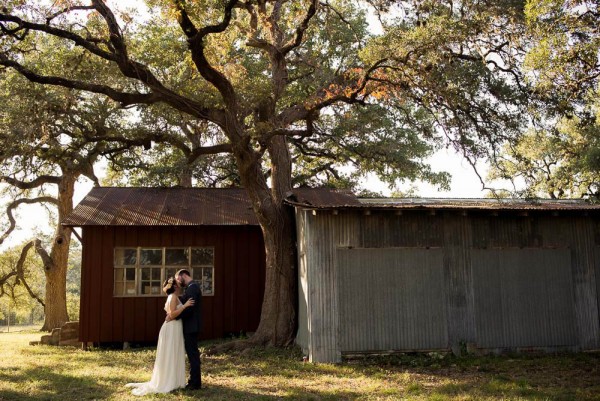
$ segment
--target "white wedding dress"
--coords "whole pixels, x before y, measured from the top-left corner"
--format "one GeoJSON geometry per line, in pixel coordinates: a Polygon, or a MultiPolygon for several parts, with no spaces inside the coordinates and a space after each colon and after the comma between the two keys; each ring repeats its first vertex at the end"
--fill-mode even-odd
{"type": "MultiPolygon", "coordinates": [[[[163,324],[160,330],[154,367],[151,380],[144,383],[128,383],[125,387],[133,387],[132,394],[140,396],[152,393],[167,393],[175,389],[185,387],[186,383],[185,370],[185,354],[182,324],[181,320],[172,320],[163,324]]],[[[165,306],[165,311],[169,312],[168,307],[174,294],[170,294],[167,298],[165,306]]],[[[180,302],[176,308],[184,307],[180,302]]]]}

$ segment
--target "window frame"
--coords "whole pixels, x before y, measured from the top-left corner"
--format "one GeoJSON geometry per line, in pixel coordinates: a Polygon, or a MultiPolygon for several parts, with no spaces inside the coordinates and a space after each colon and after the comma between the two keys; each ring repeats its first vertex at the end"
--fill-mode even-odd
{"type": "MultiPolygon", "coordinates": [[[[202,273],[204,268],[212,268],[212,291],[205,294],[203,291],[203,296],[211,297],[215,295],[215,246],[156,246],[115,246],[113,250],[113,298],[134,298],[139,297],[143,298],[167,296],[162,292],[162,284],[165,280],[167,270],[176,269],[188,269],[194,277],[194,266],[192,263],[192,249],[210,249],[212,252],[212,266],[206,265],[197,265],[196,268],[200,268],[202,273]],[[144,269],[151,269],[155,268],[161,268],[159,293],[142,294],[142,283],[149,280],[142,280],[142,273],[144,269]],[[166,264],[167,252],[170,249],[184,249],[188,257],[187,265],[181,265],[175,266],[166,264]],[[140,260],[141,250],[158,250],[159,248],[162,252],[161,265],[142,265],[140,260]],[[135,265],[118,264],[119,260],[117,260],[118,252],[124,250],[136,250],[136,258],[135,265]],[[129,294],[125,293],[127,289],[126,284],[133,282],[135,283],[135,294],[129,294]],[[133,269],[135,272],[134,280],[126,280],[126,273],[127,269],[133,269]],[[117,270],[122,270],[122,279],[117,280],[117,270]],[[119,284],[122,289],[122,293],[118,294],[116,289],[119,284]]],[[[202,288],[204,287],[204,280],[197,280],[202,288]]],[[[150,278],[150,283],[155,282],[150,278]]]]}

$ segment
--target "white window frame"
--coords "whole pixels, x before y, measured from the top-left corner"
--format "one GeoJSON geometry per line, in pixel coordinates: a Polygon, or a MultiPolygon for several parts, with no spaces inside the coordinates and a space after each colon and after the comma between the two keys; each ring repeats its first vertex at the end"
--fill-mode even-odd
{"type": "MultiPolygon", "coordinates": [[[[186,246],[180,247],[176,246],[164,247],[141,246],[135,247],[130,247],[125,246],[121,247],[115,247],[113,253],[113,297],[123,298],[142,297],[160,297],[165,295],[162,291],[162,284],[166,278],[166,269],[188,269],[193,276],[193,268],[191,254],[192,249],[212,249],[212,265],[201,265],[195,266],[200,269],[212,268],[212,292],[208,293],[203,292],[203,296],[215,296],[215,250],[214,246],[186,246]],[[150,294],[142,294],[142,270],[148,268],[161,268],[160,288],[158,293],[150,294]],[[117,280],[117,269],[131,269],[132,267],[135,271],[135,294],[117,293],[117,284],[125,286],[126,280],[117,280]],[[187,249],[188,259],[187,265],[169,266],[166,265],[166,252],[170,249],[187,249]],[[149,249],[160,249],[162,252],[161,265],[140,265],[140,256],[141,250],[147,250],[149,249]],[[121,250],[136,250],[136,260],[135,265],[127,265],[117,264],[117,253],[121,250]]],[[[204,287],[204,281],[198,280],[202,290],[204,287]]]]}

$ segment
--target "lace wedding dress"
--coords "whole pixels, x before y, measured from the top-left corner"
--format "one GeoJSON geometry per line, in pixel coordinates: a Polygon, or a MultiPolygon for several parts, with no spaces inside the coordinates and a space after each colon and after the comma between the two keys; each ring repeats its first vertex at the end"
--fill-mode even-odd
{"type": "MultiPolygon", "coordinates": [[[[181,320],[172,320],[163,324],[160,330],[154,367],[151,380],[144,383],[128,383],[125,387],[133,387],[132,394],[140,396],[152,393],[167,393],[175,389],[185,387],[186,383],[185,370],[185,354],[182,324],[181,320]]],[[[167,298],[165,309],[167,312],[172,298],[175,294],[170,294],[167,298]]],[[[178,303],[177,309],[183,307],[182,303],[178,303]]]]}

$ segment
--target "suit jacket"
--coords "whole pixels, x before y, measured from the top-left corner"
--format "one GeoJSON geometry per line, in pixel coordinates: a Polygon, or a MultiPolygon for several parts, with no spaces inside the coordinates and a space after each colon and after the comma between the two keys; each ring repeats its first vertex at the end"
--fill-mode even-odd
{"type": "Polygon", "coordinates": [[[183,331],[184,334],[197,333],[201,332],[202,320],[201,311],[202,295],[200,286],[196,281],[192,281],[186,288],[184,294],[180,297],[180,301],[184,304],[188,299],[193,298],[195,302],[193,307],[186,308],[176,319],[182,319],[183,331]]]}

